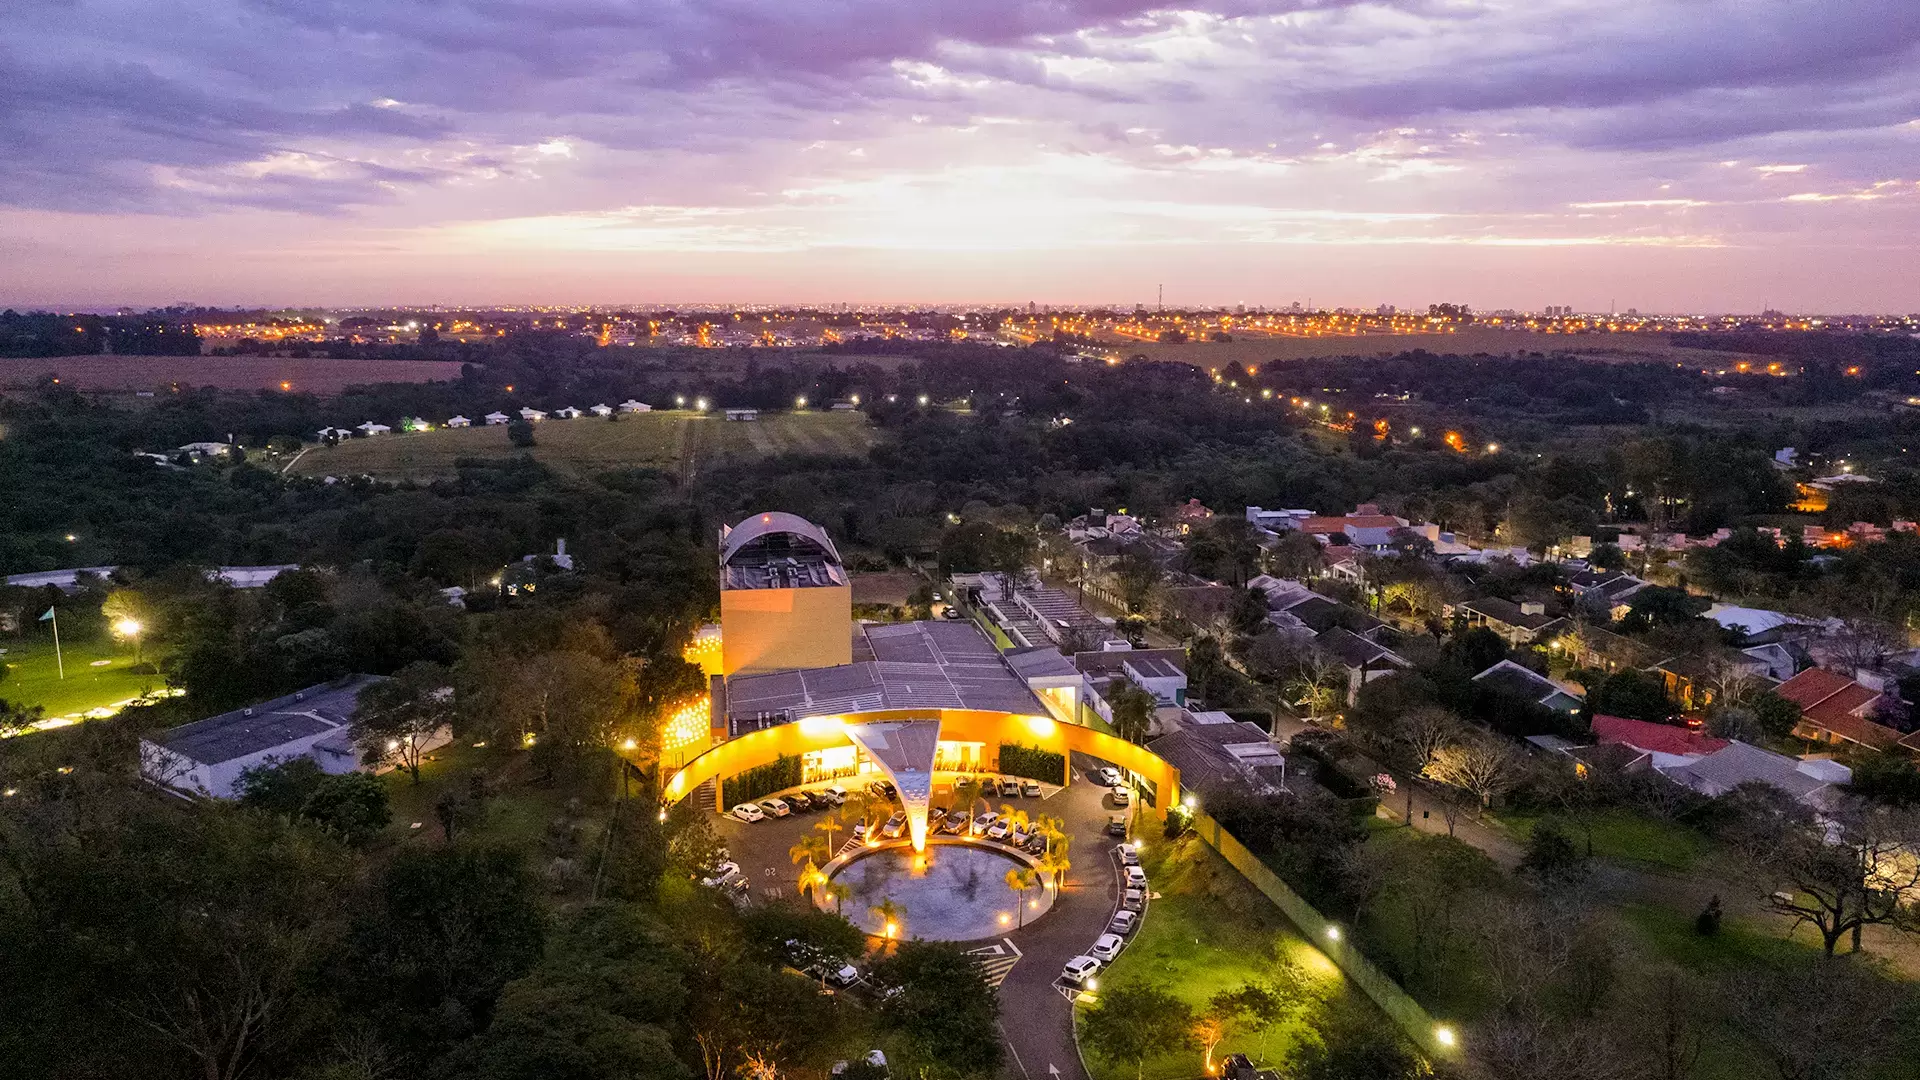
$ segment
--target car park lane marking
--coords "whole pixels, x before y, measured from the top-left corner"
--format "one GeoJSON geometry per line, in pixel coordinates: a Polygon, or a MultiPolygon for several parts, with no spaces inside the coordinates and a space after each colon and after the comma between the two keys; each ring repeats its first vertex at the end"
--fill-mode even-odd
{"type": "Polygon", "coordinates": [[[969,950],[967,954],[975,959],[989,985],[998,988],[1017,964],[1023,955],[1010,939],[1002,939],[1002,943],[997,943],[969,950]]]}

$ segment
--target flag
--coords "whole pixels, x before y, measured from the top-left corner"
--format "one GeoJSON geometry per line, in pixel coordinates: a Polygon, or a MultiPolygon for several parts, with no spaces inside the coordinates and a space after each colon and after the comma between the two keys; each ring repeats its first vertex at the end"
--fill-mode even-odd
{"type": "Polygon", "coordinates": [[[54,618],[55,612],[55,608],[51,607],[43,614],[39,617],[38,621],[48,621],[54,618]]]}

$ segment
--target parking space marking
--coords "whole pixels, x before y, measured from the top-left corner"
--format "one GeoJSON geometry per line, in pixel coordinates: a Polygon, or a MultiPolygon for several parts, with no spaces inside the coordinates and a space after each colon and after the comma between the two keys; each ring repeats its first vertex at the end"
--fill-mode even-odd
{"type": "Polygon", "coordinates": [[[1010,939],[1002,939],[1002,942],[968,950],[967,954],[973,958],[989,985],[998,988],[1017,964],[1023,955],[1010,939]]]}

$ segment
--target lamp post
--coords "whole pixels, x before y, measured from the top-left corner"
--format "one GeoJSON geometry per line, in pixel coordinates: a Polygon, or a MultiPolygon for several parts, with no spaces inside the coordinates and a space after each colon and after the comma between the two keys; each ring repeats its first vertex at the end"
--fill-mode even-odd
{"type": "Polygon", "coordinates": [[[114,625],[114,630],[118,636],[132,641],[135,648],[135,661],[137,665],[142,657],[140,636],[144,628],[138,620],[129,617],[118,620],[114,625]]]}

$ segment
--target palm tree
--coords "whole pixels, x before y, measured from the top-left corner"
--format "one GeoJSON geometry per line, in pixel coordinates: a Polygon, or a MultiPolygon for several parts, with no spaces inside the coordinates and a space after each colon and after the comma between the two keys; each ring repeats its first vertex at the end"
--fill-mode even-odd
{"type": "Polygon", "coordinates": [[[805,834],[789,850],[790,860],[796,865],[803,862],[812,863],[826,862],[830,856],[828,841],[821,835],[805,834]]]}
{"type": "Polygon", "coordinates": [[[834,901],[836,914],[841,914],[844,900],[851,896],[852,890],[850,886],[842,882],[830,881],[824,887],[824,894],[834,901]]]}
{"type": "Polygon", "coordinates": [[[1067,855],[1069,839],[1063,836],[1051,842],[1039,861],[1040,869],[1050,875],[1056,895],[1065,884],[1065,876],[1071,865],[1067,855]]]}
{"type": "Polygon", "coordinates": [[[803,894],[811,900],[814,889],[819,888],[827,884],[829,879],[816,865],[813,860],[808,858],[799,876],[798,884],[803,894]]]}
{"type": "Polygon", "coordinates": [[[844,804],[838,812],[824,816],[814,825],[815,829],[825,834],[827,849],[830,855],[837,850],[833,842],[835,832],[846,828],[846,822],[841,819],[846,810],[844,804]]]}
{"type": "Polygon", "coordinates": [[[1033,819],[1034,828],[1042,834],[1047,840],[1047,848],[1050,852],[1057,841],[1064,842],[1065,838],[1064,821],[1060,818],[1047,815],[1039,815],[1033,819]]]}
{"type": "Polygon", "coordinates": [[[889,939],[897,939],[901,933],[904,911],[891,896],[883,898],[881,902],[870,909],[871,913],[879,917],[882,924],[882,937],[889,939]]]}
{"type": "Polygon", "coordinates": [[[1018,926],[1024,926],[1024,911],[1026,907],[1025,894],[1037,884],[1038,876],[1034,870],[1022,867],[1008,870],[1005,876],[1006,885],[1017,894],[1018,926]]]}
{"type": "Polygon", "coordinates": [[[1000,811],[1002,819],[1006,821],[1011,829],[1024,832],[1029,831],[1030,818],[1026,811],[1011,804],[1002,804],[1000,811]]]}

